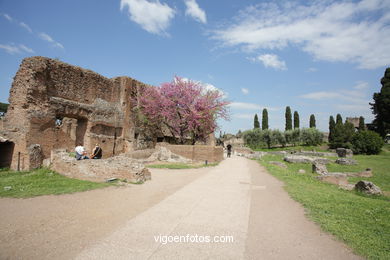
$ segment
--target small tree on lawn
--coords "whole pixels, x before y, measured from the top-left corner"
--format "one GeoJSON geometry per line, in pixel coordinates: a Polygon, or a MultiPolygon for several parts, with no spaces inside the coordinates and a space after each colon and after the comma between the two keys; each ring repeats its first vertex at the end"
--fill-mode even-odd
{"type": "Polygon", "coordinates": [[[300,127],[299,115],[297,111],[294,111],[294,129],[298,129],[297,128],[299,129],[300,127]]]}
{"type": "Polygon", "coordinates": [[[365,121],[363,116],[360,116],[359,119],[359,129],[357,130],[361,131],[365,131],[366,130],[365,121]]]}
{"type": "Polygon", "coordinates": [[[262,130],[265,130],[269,128],[268,121],[268,112],[266,108],[264,108],[262,112],[262,130]]]}
{"type": "Polygon", "coordinates": [[[331,143],[333,142],[334,138],[333,139],[335,126],[336,124],[333,116],[330,116],[329,121],[329,131],[328,142],[331,143]]]}
{"type": "Polygon", "coordinates": [[[285,115],[286,125],[285,123],[285,128],[286,132],[288,130],[292,130],[292,118],[291,109],[288,105],[286,108],[285,115]]]}
{"type": "Polygon", "coordinates": [[[260,128],[260,125],[257,114],[255,114],[254,119],[254,129],[256,129],[260,128]]]}
{"type": "Polygon", "coordinates": [[[178,138],[180,143],[184,143],[189,137],[194,145],[196,141],[205,140],[217,129],[217,118],[228,119],[227,105],[230,103],[223,99],[223,94],[216,90],[207,90],[198,82],[183,79],[179,77],[175,77],[172,82],[165,83],[158,87],[145,87],[143,95],[138,96],[138,105],[136,108],[143,119],[143,123],[149,126],[158,128],[165,127],[169,130],[173,137],[178,138]]]}
{"type": "Polygon", "coordinates": [[[369,104],[372,106],[373,114],[375,115],[375,119],[373,122],[376,128],[376,131],[384,138],[386,134],[390,133],[390,68],[387,68],[385,72],[384,76],[381,80],[381,84],[382,86],[380,92],[374,94],[373,96],[374,102],[369,104]]]}
{"type": "Polygon", "coordinates": [[[314,114],[313,113],[310,117],[310,128],[316,128],[316,122],[314,114]]]}
{"type": "Polygon", "coordinates": [[[342,124],[342,120],[343,122],[341,115],[339,114],[337,114],[336,119],[336,125],[338,123],[342,124]]]}

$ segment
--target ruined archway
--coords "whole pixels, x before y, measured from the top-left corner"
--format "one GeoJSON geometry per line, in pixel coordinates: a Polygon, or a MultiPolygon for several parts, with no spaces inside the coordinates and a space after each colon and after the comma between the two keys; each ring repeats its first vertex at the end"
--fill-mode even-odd
{"type": "Polygon", "coordinates": [[[12,142],[7,141],[3,142],[0,142],[0,168],[10,168],[11,166],[13,153],[15,144],[12,142]]]}

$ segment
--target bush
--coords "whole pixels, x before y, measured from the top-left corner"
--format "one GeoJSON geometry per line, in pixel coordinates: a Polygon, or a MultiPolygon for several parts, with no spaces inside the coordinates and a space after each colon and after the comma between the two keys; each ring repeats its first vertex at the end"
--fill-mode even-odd
{"type": "Polygon", "coordinates": [[[359,154],[378,154],[381,150],[382,146],[384,145],[384,141],[383,140],[379,134],[375,132],[367,130],[368,131],[360,131],[354,134],[353,138],[352,139],[352,148],[354,153],[359,154]]]}
{"type": "Polygon", "coordinates": [[[320,131],[315,128],[309,128],[307,129],[302,129],[301,132],[301,141],[304,145],[313,146],[319,145],[322,143],[323,135],[320,131]]]}

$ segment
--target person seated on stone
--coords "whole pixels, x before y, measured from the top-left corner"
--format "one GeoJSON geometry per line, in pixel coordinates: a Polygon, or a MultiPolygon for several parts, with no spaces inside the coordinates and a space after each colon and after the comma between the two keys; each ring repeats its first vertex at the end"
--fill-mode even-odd
{"type": "Polygon", "coordinates": [[[87,155],[87,151],[86,153],[84,146],[83,148],[82,144],[78,144],[78,147],[77,145],[75,149],[76,155],[77,156],[75,156],[77,160],[90,159],[85,155],[87,155]]]}
{"type": "Polygon", "coordinates": [[[96,144],[95,148],[94,148],[92,153],[90,157],[93,159],[101,159],[102,157],[102,148],[98,145],[100,144],[96,144]]]}

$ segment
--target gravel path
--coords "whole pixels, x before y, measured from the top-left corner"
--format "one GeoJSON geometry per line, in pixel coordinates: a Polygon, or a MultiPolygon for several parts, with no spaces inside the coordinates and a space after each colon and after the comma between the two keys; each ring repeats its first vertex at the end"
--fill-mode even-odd
{"type": "Polygon", "coordinates": [[[282,187],[282,183],[271,176],[256,162],[239,157],[233,157],[224,161],[217,167],[192,170],[152,170],[152,181],[142,185],[120,188],[113,188],[60,196],[46,196],[29,199],[0,199],[0,259],[15,258],[32,259],[238,259],[359,259],[347,247],[322,231],[304,216],[304,209],[289,197],[282,187]],[[233,242],[219,243],[213,239],[224,240],[233,239],[233,242]],[[175,240],[181,242],[169,242],[165,240],[175,240]]]}

